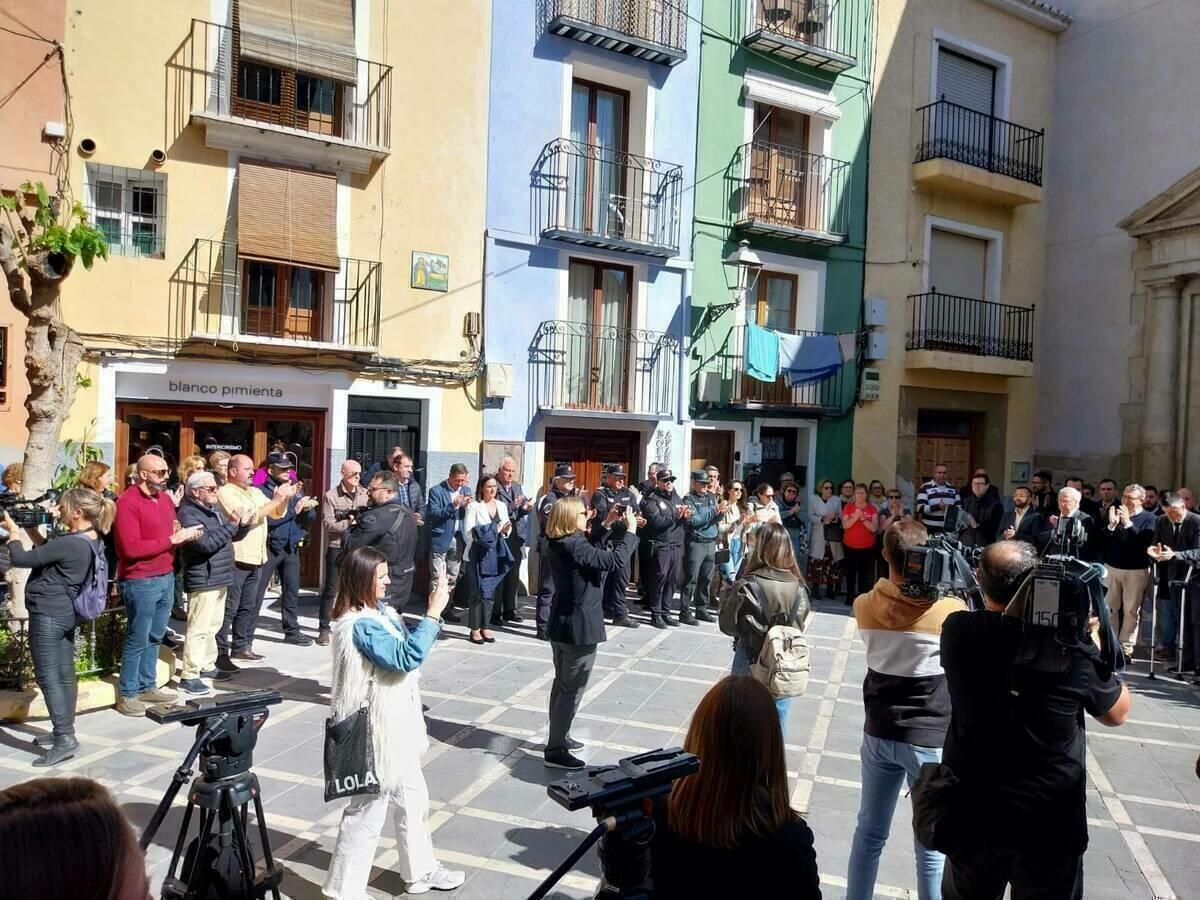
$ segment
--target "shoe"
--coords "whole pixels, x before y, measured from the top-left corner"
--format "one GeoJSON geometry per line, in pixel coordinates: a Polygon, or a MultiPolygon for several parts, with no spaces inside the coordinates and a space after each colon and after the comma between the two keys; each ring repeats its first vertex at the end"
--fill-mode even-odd
{"type": "Polygon", "coordinates": [[[524,621],[523,617],[518,612],[512,612],[503,614],[503,621],[516,624],[524,621]]]}
{"type": "Polygon", "coordinates": [[[568,736],[565,742],[566,746],[569,751],[577,751],[581,750],[585,747],[584,743],[576,740],[568,736]]]}
{"type": "Polygon", "coordinates": [[[179,683],[180,690],[191,695],[206,695],[210,693],[209,687],[199,678],[193,679],[181,679],[179,683]]]}
{"type": "Polygon", "coordinates": [[[51,748],[55,742],[55,737],[52,733],[45,735],[41,735],[34,737],[32,741],[33,745],[43,750],[51,748]]]}
{"type": "Polygon", "coordinates": [[[469,635],[468,639],[472,644],[479,645],[483,645],[486,641],[481,637],[477,637],[473,635],[469,635]]]}
{"type": "Polygon", "coordinates": [[[556,751],[548,751],[544,753],[544,764],[546,767],[572,770],[580,770],[586,768],[586,764],[581,760],[573,756],[568,750],[565,749],[556,751]]]}
{"type": "Polygon", "coordinates": [[[227,654],[222,654],[217,657],[216,666],[216,670],[229,674],[233,674],[241,671],[241,668],[232,662],[231,658],[227,654]]]}
{"type": "Polygon", "coordinates": [[[447,608],[442,615],[443,622],[448,622],[456,624],[461,623],[462,619],[458,614],[453,612],[451,609],[447,608]]]}
{"type": "Polygon", "coordinates": [[[57,739],[45,754],[32,762],[33,767],[48,767],[72,758],[79,746],[77,739],[72,736],[66,736],[57,739]]]}
{"type": "Polygon", "coordinates": [[[209,670],[203,671],[199,673],[201,678],[206,678],[212,680],[221,681],[231,679],[234,673],[215,668],[209,670]]]}
{"type": "Polygon", "coordinates": [[[684,625],[693,626],[698,626],[698,619],[690,611],[683,611],[679,617],[679,622],[684,625]]]}
{"type": "Polygon", "coordinates": [[[665,623],[668,627],[679,627],[680,623],[677,619],[671,617],[670,615],[664,614],[662,618],[665,623]]]}
{"type": "Polygon", "coordinates": [[[182,648],[184,641],[183,637],[175,632],[168,628],[162,639],[161,643],[170,649],[175,650],[182,648]]]}
{"type": "Polygon", "coordinates": [[[116,704],[116,710],[121,714],[132,717],[144,717],[147,709],[147,704],[135,697],[120,697],[116,704]]]}
{"type": "Polygon", "coordinates": [[[305,647],[313,645],[313,639],[301,633],[297,634],[285,637],[283,644],[305,647]]]}
{"type": "Polygon", "coordinates": [[[415,882],[407,886],[407,894],[424,894],[431,890],[444,891],[454,890],[463,885],[465,878],[465,872],[446,869],[440,862],[434,871],[415,882]]]}
{"type": "Polygon", "coordinates": [[[485,643],[489,644],[493,644],[497,641],[494,636],[490,634],[482,634],[482,638],[485,643]]]}
{"type": "Polygon", "coordinates": [[[549,641],[548,631],[544,629],[540,628],[536,630],[536,638],[541,641],[549,641]]]}
{"type": "Polygon", "coordinates": [[[187,610],[180,606],[177,605],[172,607],[170,617],[183,622],[187,622],[188,616],[187,610]]]}
{"type": "Polygon", "coordinates": [[[1197,674],[1192,678],[1191,683],[1193,685],[1200,685],[1200,674],[1197,674]]]}
{"type": "Polygon", "coordinates": [[[145,703],[151,704],[162,703],[173,703],[178,699],[178,695],[176,691],[166,688],[156,688],[151,690],[140,693],[137,699],[145,703]]]}
{"type": "Polygon", "coordinates": [[[235,650],[230,654],[232,659],[256,662],[266,658],[262,655],[256,653],[248,649],[246,650],[235,650]]]}
{"type": "Polygon", "coordinates": [[[612,624],[615,627],[622,627],[634,629],[639,627],[639,623],[628,616],[624,616],[613,619],[612,624]]]}
{"type": "Polygon", "coordinates": [[[330,630],[326,628],[324,629],[320,629],[317,637],[315,643],[320,646],[326,646],[330,644],[330,630]]]}
{"type": "Polygon", "coordinates": [[[1160,648],[1154,652],[1154,659],[1157,661],[1168,661],[1174,658],[1177,654],[1173,651],[1169,651],[1164,648],[1160,648]]]}
{"type": "Polygon", "coordinates": [[[716,618],[710,613],[708,609],[703,609],[703,608],[696,611],[695,615],[698,620],[709,623],[715,622],[716,618]]]}
{"type": "Polygon", "coordinates": [[[658,629],[665,629],[669,626],[662,616],[652,615],[650,622],[651,626],[658,629]]]}

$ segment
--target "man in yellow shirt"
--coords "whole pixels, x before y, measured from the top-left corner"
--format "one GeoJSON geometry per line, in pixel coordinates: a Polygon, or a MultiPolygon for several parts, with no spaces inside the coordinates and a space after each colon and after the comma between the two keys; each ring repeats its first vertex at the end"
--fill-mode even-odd
{"type": "Polygon", "coordinates": [[[243,538],[233,543],[235,566],[233,582],[229,587],[223,625],[217,635],[218,654],[217,669],[235,673],[239,668],[232,660],[258,661],[264,658],[253,651],[252,644],[259,611],[256,601],[259,569],[267,560],[267,519],[281,517],[295,492],[294,484],[279,485],[271,499],[251,483],[256,466],[250,457],[240,454],[230,458],[227,481],[218,492],[218,502],[231,518],[236,514],[241,518],[249,512],[251,527],[243,538]]]}

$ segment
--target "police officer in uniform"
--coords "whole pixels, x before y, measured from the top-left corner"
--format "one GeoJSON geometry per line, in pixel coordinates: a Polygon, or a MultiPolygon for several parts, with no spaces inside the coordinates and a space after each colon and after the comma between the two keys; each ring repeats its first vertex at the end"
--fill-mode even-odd
{"type": "Polygon", "coordinates": [[[690,513],[684,523],[685,543],[685,575],[680,598],[680,621],[687,625],[697,625],[698,621],[713,622],[714,618],[709,611],[710,584],[715,561],[715,542],[718,530],[717,497],[710,489],[708,472],[702,469],[691,472],[692,488],[682,501],[690,513]],[[689,608],[689,603],[695,607],[695,615],[689,608]]]}
{"type": "MultiPolygon", "coordinates": [[[[649,609],[650,586],[652,581],[652,567],[650,557],[650,542],[642,532],[639,536],[639,543],[637,552],[638,566],[638,587],[641,605],[649,609]]],[[[641,498],[652,495],[657,487],[657,471],[663,466],[657,462],[651,462],[647,468],[647,478],[638,485],[641,498]]],[[[641,499],[638,500],[638,508],[640,509],[641,499]]]]}
{"type": "MultiPolygon", "coordinates": [[[[590,499],[594,514],[591,520],[590,534],[591,542],[608,550],[622,543],[626,530],[625,519],[619,519],[609,528],[605,528],[604,521],[613,507],[620,507],[625,510],[638,510],[637,502],[632,491],[628,488],[625,470],[619,463],[608,467],[605,477],[607,483],[598,489],[590,499]]],[[[633,628],[638,627],[638,623],[631,618],[626,604],[626,590],[629,582],[631,559],[627,556],[623,564],[606,575],[603,592],[603,613],[612,619],[612,625],[633,628]]]]}
{"type": "Polygon", "coordinates": [[[536,635],[539,640],[548,640],[548,626],[550,609],[554,596],[554,587],[553,576],[548,557],[545,529],[550,510],[558,499],[575,495],[575,474],[569,464],[561,464],[556,466],[550,488],[537,504],[536,513],[539,526],[538,543],[538,587],[536,601],[536,635]]]}
{"type": "Polygon", "coordinates": [[[674,488],[675,477],[669,468],[660,468],[657,474],[655,491],[644,496],[641,505],[641,514],[647,525],[639,530],[648,534],[650,550],[650,570],[649,601],[652,625],[657,628],[676,627],[680,623],[670,615],[670,606],[678,579],[682,554],[684,518],[690,514],[674,488]]]}
{"type": "Polygon", "coordinates": [[[400,496],[400,486],[394,474],[381,470],[372,480],[368,488],[368,508],[353,519],[353,524],[343,540],[343,554],[358,546],[374,546],[387,558],[390,582],[385,599],[401,614],[411,592],[419,535],[414,512],[406,506],[400,496]]]}

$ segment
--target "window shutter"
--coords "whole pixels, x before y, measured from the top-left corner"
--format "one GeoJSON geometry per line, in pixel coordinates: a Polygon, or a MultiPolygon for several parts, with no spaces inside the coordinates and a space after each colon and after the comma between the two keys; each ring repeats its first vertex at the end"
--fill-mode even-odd
{"type": "Polygon", "coordinates": [[[248,162],[240,162],[238,181],[238,234],[239,256],[333,271],[341,270],[337,249],[336,208],[336,176],[248,162]]]}
{"type": "Polygon", "coordinates": [[[938,98],[986,115],[994,115],[994,98],[995,68],[945,49],[939,47],[938,60],[937,85],[938,98]]]}
{"type": "Polygon", "coordinates": [[[993,299],[985,296],[987,241],[935,228],[931,230],[930,243],[930,264],[929,285],[939,293],[965,297],[978,300],[993,299]]]}
{"type": "Polygon", "coordinates": [[[303,71],[344,83],[356,84],[356,60],[352,0],[238,0],[241,55],[275,66],[303,71]]]}

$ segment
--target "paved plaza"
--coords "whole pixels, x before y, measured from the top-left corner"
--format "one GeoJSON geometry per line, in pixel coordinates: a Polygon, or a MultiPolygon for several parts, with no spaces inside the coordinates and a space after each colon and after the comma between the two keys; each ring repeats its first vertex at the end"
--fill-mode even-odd
{"type": "MultiPolygon", "coordinates": [[[[465,627],[450,626],[451,640],[438,642],[421,672],[431,745],[423,766],[432,798],[431,823],[439,856],[468,875],[456,898],[524,898],[594,825],[586,812],[568,813],[547,797],[546,785],[564,773],[544,769],[541,759],[552,670],[548,645],[534,640],[529,623],[497,633],[497,643],[482,649],[467,642],[465,627]]],[[[1115,731],[1089,724],[1088,816],[1092,838],[1085,871],[1087,898],[1200,898],[1200,783],[1193,772],[1200,741],[1200,691],[1164,678],[1148,682],[1142,667],[1128,679],[1137,696],[1129,724],[1115,731]]],[[[257,647],[268,659],[226,683],[232,689],[275,687],[285,695],[261,733],[255,758],[276,854],[285,861],[284,895],[297,900],[316,900],[329,862],[342,803],[324,804],[322,794],[322,725],[327,713],[330,670],[329,648],[284,646],[275,609],[266,611],[257,647]]],[[[860,785],[858,750],[862,726],[861,684],[867,664],[846,607],[825,600],[810,626],[813,668],[808,694],[792,705],[786,737],[793,801],[814,829],[824,897],[842,898],[860,785]]],[[[709,686],[727,672],[731,642],[712,625],[663,631],[610,629],[573,732],[588,745],[581,755],[596,765],[641,751],[681,743],[691,711],[709,686]]],[[[195,731],[125,718],[110,709],[83,715],[78,724],[81,754],[53,772],[97,777],[112,790],[139,830],[145,825],[195,731]]],[[[902,796],[880,869],[877,897],[916,897],[908,801],[902,796]]],[[[47,726],[37,723],[0,728],[0,787],[35,776],[28,735],[47,726]]],[[[182,796],[151,848],[148,864],[157,891],[181,817],[182,796]]],[[[404,884],[394,872],[395,849],[386,829],[371,887],[383,897],[402,892],[404,884]]],[[[600,870],[593,851],[551,897],[591,897],[600,870]]],[[[305,625],[315,626],[313,598],[307,597],[305,625]]]]}

